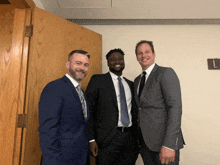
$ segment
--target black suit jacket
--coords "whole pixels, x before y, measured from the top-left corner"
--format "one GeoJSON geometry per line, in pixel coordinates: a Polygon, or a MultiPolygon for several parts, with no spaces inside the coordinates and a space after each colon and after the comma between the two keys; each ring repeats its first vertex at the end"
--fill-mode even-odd
{"type": "MultiPolygon", "coordinates": [[[[116,94],[113,82],[110,73],[105,73],[107,74],[97,75],[93,75],[88,85],[87,89],[85,93],[87,97],[90,110],[89,128],[91,135],[90,140],[95,139],[100,149],[101,148],[105,148],[105,146],[109,145],[110,142],[112,138],[115,134],[117,130],[116,128],[118,123],[119,110],[118,109],[116,94]]],[[[128,84],[131,90],[132,96],[132,107],[131,111],[132,119],[132,132],[135,137],[135,131],[137,131],[137,107],[134,99],[133,82],[125,78],[124,78],[128,84]]]]}

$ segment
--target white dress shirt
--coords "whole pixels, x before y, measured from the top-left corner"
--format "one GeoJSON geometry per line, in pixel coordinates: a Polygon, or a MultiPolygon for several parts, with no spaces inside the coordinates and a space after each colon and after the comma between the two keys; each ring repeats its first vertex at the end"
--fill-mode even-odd
{"type": "Polygon", "coordinates": [[[79,83],[68,74],[66,73],[65,75],[72,83],[75,88],[79,85],[81,85],[79,83]]]}
{"type": "MultiPolygon", "coordinates": [[[[81,84],[79,84],[76,80],[72,78],[69,74],[66,73],[65,75],[72,83],[75,88],[79,85],[81,86],[81,84]]],[[[84,101],[85,102],[85,105],[87,107],[87,104],[86,101],[84,101]]],[[[77,90],[76,91],[77,91],[77,90]]],[[[78,92],[77,92],[78,93],[78,92]]]]}
{"type": "MultiPolygon", "coordinates": [[[[146,82],[149,76],[155,65],[155,63],[152,64],[152,65],[145,70],[146,74],[145,77],[146,75],[145,79],[145,83],[146,82]]],[[[137,95],[139,92],[139,88],[141,79],[140,79],[137,89],[137,95]]],[[[143,75],[143,70],[141,76],[142,78],[143,75]]]]}
{"type": "MultiPolygon", "coordinates": [[[[130,122],[128,126],[129,128],[132,124],[132,119],[131,112],[132,102],[131,104],[132,98],[131,91],[129,86],[125,80],[122,76],[120,76],[122,84],[123,84],[125,92],[127,106],[129,118],[130,122]]],[[[121,121],[121,111],[120,96],[120,92],[119,85],[118,76],[111,72],[110,73],[111,77],[113,81],[114,86],[116,94],[118,108],[119,110],[118,127],[123,127],[123,125],[121,121]]]]}

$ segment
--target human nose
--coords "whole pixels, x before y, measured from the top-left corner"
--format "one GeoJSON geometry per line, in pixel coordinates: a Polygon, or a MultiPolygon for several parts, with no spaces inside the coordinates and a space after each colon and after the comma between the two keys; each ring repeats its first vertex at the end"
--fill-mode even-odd
{"type": "Polygon", "coordinates": [[[149,55],[147,53],[143,53],[142,56],[143,57],[147,57],[149,55]]]}
{"type": "Polygon", "coordinates": [[[143,53],[143,57],[147,57],[147,53],[143,53]]]}
{"type": "Polygon", "coordinates": [[[86,67],[84,65],[80,65],[80,69],[83,70],[85,70],[86,67]]]}
{"type": "Polygon", "coordinates": [[[115,63],[118,64],[120,63],[120,60],[116,60],[115,63]]]}

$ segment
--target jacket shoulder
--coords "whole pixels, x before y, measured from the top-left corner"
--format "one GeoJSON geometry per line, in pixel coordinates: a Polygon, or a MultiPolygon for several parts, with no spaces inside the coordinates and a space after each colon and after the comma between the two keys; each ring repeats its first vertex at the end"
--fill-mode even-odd
{"type": "Polygon", "coordinates": [[[67,85],[66,84],[68,80],[68,78],[65,79],[64,76],[63,78],[57,79],[50,82],[44,87],[43,91],[47,90],[51,90],[55,92],[57,92],[61,91],[65,88],[67,88],[67,85]]]}
{"type": "Polygon", "coordinates": [[[93,81],[91,82],[96,81],[105,81],[108,76],[107,74],[95,74],[91,77],[90,82],[93,81]]]}
{"type": "Polygon", "coordinates": [[[132,81],[124,77],[123,77],[125,80],[131,83],[134,83],[132,81]]]}
{"type": "Polygon", "coordinates": [[[141,74],[140,74],[134,79],[134,83],[140,78],[141,74]]]}
{"type": "Polygon", "coordinates": [[[159,67],[156,69],[156,73],[161,74],[173,72],[176,72],[170,67],[157,66],[159,67]]]}
{"type": "Polygon", "coordinates": [[[124,77],[123,77],[129,85],[133,85],[134,84],[133,81],[130,80],[124,77]]]}

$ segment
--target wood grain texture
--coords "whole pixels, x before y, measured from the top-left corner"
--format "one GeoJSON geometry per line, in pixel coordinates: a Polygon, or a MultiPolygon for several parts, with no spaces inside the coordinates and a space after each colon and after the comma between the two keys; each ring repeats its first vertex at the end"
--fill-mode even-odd
{"type": "Polygon", "coordinates": [[[0,147],[0,164],[8,164],[12,163],[13,145],[13,138],[14,137],[10,138],[10,133],[14,131],[14,127],[12,127],[8,124],[14,124],[12,121],[15,117],[13,114],[13,110],[16,111],[16,103],[12,100],[16,100],[16,96],[14,97],[10,97],[10,94],[12,94],[11,90],[12,88],[14,89],[13,85],[11,82],[12,78],[11,77],[11,66],[13,62],[12,63],[11,56],[11,49],[13,33],[13,25],[15,10],[13,6],[9,5],[0,5],[0,108],[0,147]]]}
{"type": "MultiPolygon", "coordinates": [[[[24,37],[23,40],[22,60],[21,63],[20,82],[20,87],[19,85],[20,92],[19,90],[18,109],[18,114],[24,114],[25,112],[24,104],[25,104],[26,85],[27,69],[28,54],[29,46],[29,37],[24,37]]],[[[22,136],[25,134],[26,130],[26,128],[17,128],[16,133],[15,141],[15,145],[13,161],[13,165],[21,165],[23,164],[24,148],[24,143],[21,143],[25,141],[25,136],[22,136]]],[[[21,9],[25,11],[25,26],[29,26],[31,23],[31,9],[21,9]]],[[[18,10],[17,8],[16,10],[18,10]]]]}
{"type": "Polygon", "coordinates": [[[91,57],[90,62],[89,71],[85,79],[83,80],[82,85],[83,89],[85,89],[91,76],[94,74],[102,73],[102,64],[101,54],[102,40],[101,35],[90,30],[75,24],[64,19],[42,10],[38,8],[34,8],[32,19],[33,29],[33,36],[31,37],[30,46],[28,66],[27,88],[26,95],[26,103],[27,123],[24,153],[23,165],[38,165],[40,161],[41,151],[39,146],[38,119],[38,106],[40,95],[43,89],[47,83],[51,81],[62,77],[67,71],[65,64],[68,58],[68,54],[73,50],[78,49],[82,49],[90,53],[91,57]]]}
{"type": "Polygon", "coordinates": [[[1,155],[0,160],[0,164],[4,164],[11,165],[13,162],[13,156],[15,144],[16,124],[18,106],[20,81],[20,74],[22,54],[23,39],[24,21],[25,11],[18,11],[11,5],[0,5],[0,50],[1,55],[0,58],[0,92],[0,108],[1,106],[0,113],[0,147],[1,155]]]}
{"type": "Polygon", "coordinates": [[[8,0],[11,4],[12,5],[16,8],[23,9],[30,8],[34,8],[35,6],[35,4],[33,0],[8,0]]]}

